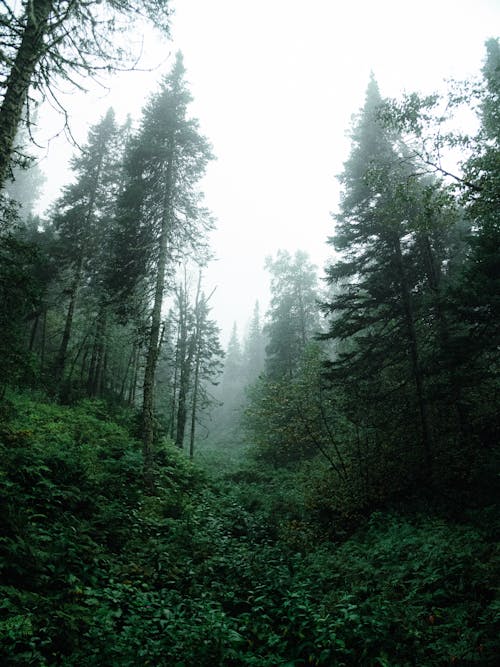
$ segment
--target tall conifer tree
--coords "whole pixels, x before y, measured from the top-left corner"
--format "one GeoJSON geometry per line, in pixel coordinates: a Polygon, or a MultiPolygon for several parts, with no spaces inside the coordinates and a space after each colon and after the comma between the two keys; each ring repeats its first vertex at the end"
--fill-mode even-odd
{"type": "Polygon", "coordinates": [[[116,197],[119,185],[120,165],[120,152],[118,146],[118,129],[116,125],[114,112],[111,108],[102,120],[89,130],[88,140],[81,153],[72,159],[72,168],[76,175],[76,182],[66,187],[61,197],[56,204],[53,224],[60,237],[60,248],[69,272],[69,283],[65,290],[68,302],[63,331],[54,367],[56,387],[63,379],[79,289],[85,280],[87,284],[99,274],[103,275],[104,254],[109,245],[112,229],[116,197]]]}
{"type": "MultiPolygon", "coordinates": [[[[357,120],[352,137],[352,150],[341,177],[343,192],[339,213],[336,217],[336,233],[330,242],[343,257],[327,269],[328,282],[337,284],[339,292],[325,308],[330,314],[330,330],[324,337],[347,342],[337,348],[337,357],[331,365],[331,374],[349,384],[358,404],[361,394],[365,407],[396,392],[405,397],[398,405],[412,404],[419,417],[418,423],[427,477],[431,476],[432,460],[431,432],[423,371],[421,341],[418,332],[420,309],[419,285],[425,271],[416,261],[421,210],[417,201],[420,188],[415,167],[398,152],[398,136],[383,126],[379,119],[379,112],[382,102],[377,83],[372,76],[367,90],[365,104],[357,120]]],[[[380,424],[389,419],[375,410],[374,419],[380,424]]],[[[396,412],[391,420],[401,423],[404,417],[396,412]]]]}
{"type": "Polygon", "coordinates": [[[125,164],[127,175],[126,186],[120,200],[119,220],[121,240],[119,244],[125,258],[119,280],[132,291],[142,280],[150,286],[151,313],[145,364],[142,415],[145,473],[147,480],[151,482],[154,435],[154,382],[161,338],[162,307],[168,274],[172,275],[175,262],[192,252],[202,252],[205,246],[204,233],[211,225],[210,215],[201,205],[202,196],[197,187],[212,156],[208,141],[200,134],[197,120],[188,118],[188,106],[192,98],[187,88],[182,55],[178,53],[171,71],[163,80],[159,92],[152,96],[144,110],[140,130],[130,143],[125,164]]]}
{"type": "Polygon", "coordinates": [[[319,310],[317,300],[317,280],[315,268],[311,263],[306,253],[298,250],[293,257],[287,251],[279,250],[276,259],[268,258],[265,264],[271,275],[271,301],[267,316],[268,320],[264,330],[268,337],[268,344],[266,348],[266,371],[272,378],[293,377],[298,367],[301,356],[307,344],[319,328],[319,310]]]}

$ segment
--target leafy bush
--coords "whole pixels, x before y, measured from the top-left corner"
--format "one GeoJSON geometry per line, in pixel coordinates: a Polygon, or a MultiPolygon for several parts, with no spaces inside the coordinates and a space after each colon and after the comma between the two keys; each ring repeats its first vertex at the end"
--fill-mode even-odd
{"type": "Polygon", "coordinates": [[[109,420],[104,405],[90,402],[68,409],[17,397],[4,405],[0,442],[1,535],[0,542],[0,655],[5,666],[60,665],[67,667],[123,667],[141,665],[189,667],[380,665],[496,665],[500,632],[495,587],[499,571],[498,530],[495,509],[481,508],[460,524],[439,516],[378,513],[341,542],[333,543],[311,514],[304,491],[308,466],[302,471],[273,471],[257,466],[233,470],[221,467],[220,475],[207,478],[167,441],[156,452],[157,475],[155,493],[143,493],[141,448],[123,426],[109,420]]]}

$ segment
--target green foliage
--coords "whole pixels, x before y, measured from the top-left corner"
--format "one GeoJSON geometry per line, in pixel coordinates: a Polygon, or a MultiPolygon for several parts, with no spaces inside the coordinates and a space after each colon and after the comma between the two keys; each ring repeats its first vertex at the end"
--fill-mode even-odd
{"type": "MultiPolygon", "coordinates": [[[[138,446],[123,427],[107,420],[101,403],[89,403],[70,409],[19,398],[3,405],[3,425],[0,432],[0,455],[1,459],[0,492],[3,500],[1,514],[0,566],[2,573],[2,624],[7,633],[1,640],[1,653],[12,657],[12,664],[51,664],[53,655],[63,656],[77,649],[80,631],[92,622],[92,610],[83,601],[85,588],[99,588],[120,568],[123,555],[128,552],[133,559],[134,544],[154,535],[159,510],[143,495],[142,456],[138,446]]],[[[163,513],[179,514],[187,490],[195,483],[190,467],[166,444],[160,454],[165,462],[157,480],[163,489],[157,500],[163,513]]]]}
{"type": "MultiPolygon", "coordinates": [[[[384,103],[373,78],[369,83],[365,104],[353,125],[351,153],[340,178],[343,188],[335,234],[330,241],[340,254],[327,270],[327,280],[334,288],[323,309],[329,318],[329,332],[321,337],[331,341],[332,353],[326,367],[334,393],[342,395],[342,415],[351,426],[347,434],[348,449],[359,450],[357,482],[363,481],[363,495],[377,504],[396,495],[404,496],[434,486],[434,494],[455,497],[460,488],[460,502],[469,503],[490,484],[498,437],[498,420],[495,416],[498,392],[499,273],[498,230],[498,40],[488,41],[483,84],[471,90],[467,85],[445,97],[410,95],[401,103],[384,103]],[[475,138],[450,131],[451,115],[464,104],[477,110],[481,126],[475,138]],[[462,173],[455,176],[440,165],[444,150],[461,149],[462,173]],[[460,185],[453,187],[447,182],[451,178],[460,185]]],[[[356,457],[343,455],[350,473],[356,457]]]]}
{"type": "Polygon", "coordinates": [[[316,344],[309,344],[295,361],[294,377],[272,377],[263,375],[248,389],[248,401],[244,421],[249,441],[255,446],[255,456],[276,466],[290,465],[320,453],[327,456],[332,447],[333,434],[329,429],[333,410],[333,397],[323,393],[321,375],[324,358],[316,344]]]}
{"type": "Polygon", "coordinates": [[[293,257],[287,251],[279,250],[276,259],[268,257],[265,262],[271,276],[271,300],[264,331],[269,339],[266,349],[266,373],[272,379],[292,378],[297,368],[297,364],[307,344],[317,331],[319,324],[317,297],[317,283],[316,268],[310,261],[306,253],[298,250],[293,257]]]}
{"type": "Polygon", "coordinates": [[[35,230],[37,219],[21,224],[19,220],[17,206],[11,202],[6,202],[3,198],[0,202],[0,213],[2,220],[0,224],[0,302],[2,306],[0,310],[0,388],[8,383],[14,387],[20,382],[30,385],[36,373],[36,364],[30,350],[27,352],[27,322],[32,323],[42,307],[43,296],[47,282],[54,271],[46,251],[47,236],[35,230]]]}
{"type": "Polygon", "coordinates": [[[86,401],[73,408],[64,408],[14,395],[1,406],[0,490],[2,495],[0,555],[1,580],[0,625],[0,655],[5,665],[62,665],[74,667],[156,665],[200,666],[353,665],[494,665],[498,644],[498,605],[493,594],[500,564],[494,510],[483,509],[459,524],[438,516],[377,514],[347,540],[332,542],[308,507],[309,471],[274,470],[256,465],[237,468],[221,465],[210,481],[167,441],[156,452],[157,473],[154,493],[144,494],[140,448],[123,427],[111,420],[104,402],[86,401]]]}
{"type": "MultiPolygon", "coordinates": [[[[86,399],[66,408],[22,395],[0,396],[0,662],[9,666],[116,667],[142,665],[189,667],[273,667],[328,666],[496,665],[500,648],[497,585],[500,568],[498,508],[493,502],[497,474],[498,316],[498,206],[498,41],[491,40],[483,73],[486,79],[478,98],[482,125],[464,172],[460,210],[449,188],[413,172],[429,162],[415,160],[400,140],[409,127],[422,140],[437,98],[410,96],[399,119],[383,108],[373,79],[353,134],[353,150],[342,179],[345,188],[334,244],[345,255],[329,269],[329,279],[338,284],[329,303],[332,360],[328,385],[324,375],[325,352],[310,340],[317,325],[314,273],[305,256],[282,253],[268,264],[273,276],[267,371],[250,389],[247,423],[254,454],[245,461],[242,448],[204,454],[205,472],[193,466],[168,438],[147,448],[146,480],[139,415],[122,407],[127,383],[133,405],[147,329],[142,298],[133,303],[135,339],[127,367],[117,363],[121,381],[108,384],[114,403],[86,399]]],[[[163,252],[156,302],[156,334],[149,339],[153,372],[157,361],[163,288],[168,268],[189,247],[200,250],[198,232],[210,225],[194,188],[210,157],[208,144],[184,113],[190,95],[173,74],[146,109],[142,129],[129,147],[118,221],[116,251],[130,251],[115,275],[119,289],[142,296],[163,252]],[[169,192],[174,140],[178,140],[186,195],[163,209],[165,226],[159,227],[158,206],[169,192]]],[[[51,272],[16,235],[0,230],[0,293],[7,308],[0,318],[2,371],[13,385],[21,375],[23,320],[31,311],[37,324],[51,272]]],[[[77,310],[74,327],[78,346],[66,374],[81,396],[85,372],[98,394],[98,365],[111,377],[118,345],[117,323],[106,319],[105,280],[89,251],[80,286],[95,293],[77,310]],[[96,314],[94,344],[86,347],[83,320],[87,311],[96,314]]],[[[80,240],[97,241],[81,226],[82,182],[67,190],[65,229],[74,231],[74,251],[82,260],[80,240]]],[[[246,359],[262,360],[262,334],[257,310],[246,359]]],[[[105,188],[95,222],[113,219],[115,205],[105,188]]],[[[249,380],[235,336],[232,375],[249,380]]],[[[192,354],[213,339],[213,328],[206,339],[185,337],[192,354]]],[[[200,355],[194,374],[206,380],[212,374],[200,355]]],[[[171,399],[184,381],[174,373],[175,382],[165,395],[171,399]]],[[[44,319],[40,358],[47,351],[44,319]]],[[[7,221],[16,218],[14,209],[4,206],[7,221]]],[[[177,75],[184,73],[178,56],[177,75]]]]}

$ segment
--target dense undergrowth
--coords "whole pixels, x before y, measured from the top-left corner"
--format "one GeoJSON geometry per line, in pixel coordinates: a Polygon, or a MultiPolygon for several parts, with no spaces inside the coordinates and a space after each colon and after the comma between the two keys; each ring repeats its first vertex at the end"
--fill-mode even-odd
{"type": "Polygon", "coordinates": [[[498,520],[494,507],[476,508],[458,522],[441,513],[389,509],[371,514],[347,535],[317,520],[307,504],[307,477],[301,472],[269,470],[250,463],[224,465],[224,452],[196,467],[167,442],[157,453],[156,493],[143,494],[141,449],[134,439],[131,415],[109,412],[103,403],[88,401],[70,409],[20,396],[10,396],[2,405],[0,436],[0,569],[0,660],[3,665],[136,666],[201,667],[251,665],[266,667],[312,665],[497,665],[500,608],[494,593],[500,564],[497,537],[498,520]]]}

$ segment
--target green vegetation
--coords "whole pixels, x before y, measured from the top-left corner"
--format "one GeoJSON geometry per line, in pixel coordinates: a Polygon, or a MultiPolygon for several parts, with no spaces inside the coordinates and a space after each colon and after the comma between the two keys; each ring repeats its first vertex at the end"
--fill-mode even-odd
{"type": "MultiPolygon", "coordinates": [[[[73,177],[45,221],[32,216],[37,176],[0,192],[0,663],[9,667],[240,667],[497,665],[500,648],[498,471],[500,308],[499,296],[500,48],[498,40],[489,40],[480,83],[455,87],[447,97],[408,95],[399,101],[385,100],[372,76],[363,107],[353,121],[351,152],[340,178],[342,194],[330,243],[335,250],[320,291],[317,270],[304,252],[281,251],[266,260],[271,279],[271,304],[262,322],[258,302],[242,345],[235,324],[221,374],[223,353],[202,280],[213,219],[198,188],[213,152],[188,111],[191,102],[181,53],[144,108],[139,128],[117,125],[112,109],[88,132],[88,141],[72,161],[73,177]],[[448,119],[465,105],[477,112],[478,128],[474,136],[448,131],[448,119]],[[456,175],[440,165],[450,150],[461,151],[456,175]],[[208,415],[216,415],[210,446],[200,436],[208,415]]],[[[54,67],[62,78],[100,68],[90,57],[118,56],[111,43],[117,16],[146,15],[167,30],[166,0],[62,3],[44,0],[24,4],[18,19],[5,2],[0,14],[8,48],[1,58],[5,79],[0,126],[0,185],[19,162],[12,147],[30,84],[50,86],[54,67]],[[93,5],[108,6],[100,22],[92,18],[93,5]],[[86,47],[75,60],[71,51],[86,47]]]]}
{"type": "Polygon", "coordinates": [[[155,493],[145,495],[141,473],[141,444],[130,435],[129,414],[109,414],[102,402],[84,402],[70,409],[12,394],[4,404],[1,436],[1,590],[0,653],[4,665],[203,665],[397,665],[494,664],[498,643],[498,605],[494,593],[499,570],[498,519],[490,508],[469,512],[461,521],[417,508],[401,513],[394,508],[373,514],[347,536],[344,530],[312,511],[308,469],[275,471],[253,464],[229,467],[213,452],[205,456],[206,474],[191,464],[167,442],[159,449],[155,493]]]}

